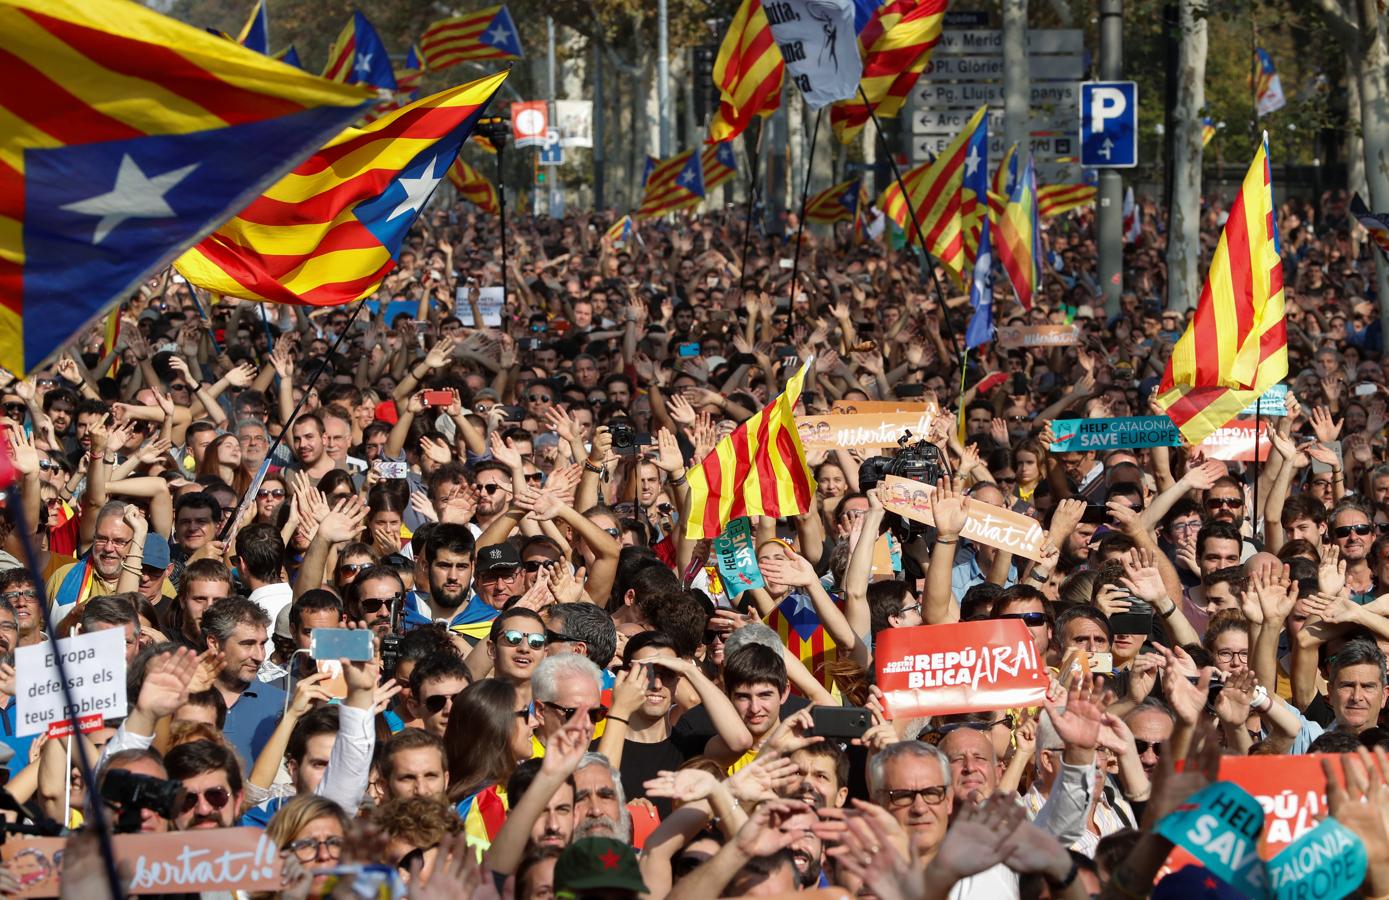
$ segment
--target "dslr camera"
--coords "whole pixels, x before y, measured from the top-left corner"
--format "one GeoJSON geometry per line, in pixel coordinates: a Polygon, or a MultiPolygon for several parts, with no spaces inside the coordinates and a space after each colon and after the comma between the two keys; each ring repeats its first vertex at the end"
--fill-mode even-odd
{"type": "Polygon", "coordinates": [[[142,810],[148,809],[165,819],[172,820],[181,811],[185,792],[182,786],[177,782],[131,772],[121,769],[110,769],[105,773],[101,788],[101,796],[118,811],[115,827],[115,833],[138,833],[141,829],[142,810]]]}

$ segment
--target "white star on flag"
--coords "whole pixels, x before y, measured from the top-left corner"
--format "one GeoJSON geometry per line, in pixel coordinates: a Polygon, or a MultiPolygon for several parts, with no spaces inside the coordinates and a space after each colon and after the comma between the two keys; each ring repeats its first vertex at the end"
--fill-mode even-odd
{"type": "Polygon", "coordinates": [[[370,74],[371,66],[370,62],[372,54],[371,52],[362,52],[357,54],[356,60],[354,66],[354,70],[359,73],[360,77],[365,78],[370,74]]]}
{"type": "Polygon", "coordinates": [[[99,217],[94,234],[93,245],[99,244],[119,225],[129,218],[174,218],[177,214],[163,197],[199,166],[197,162],[151,178],[146,176],[129,154],[124,154],[121,160],[112,191],[64,205],[62,209],[83,215],[99,217]]]}
{"type": "Polygon", "coordinates": [[[497,22],[492,30],[487,33],[489,42],[495,45],[508,43],[510,39],[510,30],[506,28],[505,23],[497,22]]]}
{"type": "Polygon", "coordinates": [[[405,189],[406,195],[397,205],[386,218],[388,222],[405,213],[413,213],[418,212],[442,177],[433,174],[438,160],[437,156],[427,163],[420,177],[407,177],[401,176],[398,180],[401,186],[405,189]]]}
{"type": "Polygon", "coordinates": [[[980,162],[977,146],[972,143],[970,147],[970,151],[965,161],[966,167],[966,177],[972,176],[975,172],[980,162]]]}

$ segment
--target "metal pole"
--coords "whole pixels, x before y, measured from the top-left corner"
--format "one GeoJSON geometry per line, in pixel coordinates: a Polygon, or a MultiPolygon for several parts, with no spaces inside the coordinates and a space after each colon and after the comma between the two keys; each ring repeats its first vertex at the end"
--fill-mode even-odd
{"type": "Polygon", "coordinates": [[[1002,37],[1004,112],[1004,147],[1015,144],[1023,154],[1030,146],[1029,110],[1030,106],[1030,79],[1027,34],[1028,0],[1002,0],[1002,37]]]}
{"type": "Polygon", "coordinates": [[[553,17],[547,16],[546,20],[547,34],[547,98],[553,104],[556,99],[556,54],[555,50],[556,36],[554,21],[553,17]]]}
{"type": "MultiPolygon", "coordinates": [[[[504,180],[504,153],[506,144],[504,140],[495,143],[497,154],[497,186],[499,209],[500,239],[502,257],[501,276],[503,293],[502,306],[504,313],[507,309],[507,296],[509,291],[508,254],[506,235],[506,223],[507,207],[504,180]]],[[[482,322],[475,322],[474,327],[479,328],[483,327],[482,322]]]]}
{"type": "Polygon", "coordinates": [[[759,170],[762,160],[762,143],[767,131],[767,119],[761,119],[758,123],[758,137],[750,155],[750,182],[748,190],[747,209],[740,261],[739,288],[740,297],[746,287],[746,277],[748,273],[748,260],[750,251],[751,231],[759,185],[758,178],[759,170]]]}
{"type": "Polygon", "coordinates": [[[669,78],[668,11],[668,0],[658,0],[658,75],[657,82],[659,117],[659,155],[663,160],[671,154],[671,119],[669,78]]]}
{"type": "Polygon", "coordinates": [[[805,174],[803,179],[796,237],[791,275],[789,302],[788,334],[793,334],[795,325],[795,307],[798,284],[799,264],[805,220],[805,214],[809,185],[823,108],[817,110],[813,131],[811,135],[805,174]]]}
{"type": "MultiPolygon", "coordinates": [[[[1112,319],[1120,315],[1120,299],[1123,289],[1122,279],[1123,227],[1122,222],[1123,178],[1117,169],[1102,169],[1099,177],[1097,215],[1097,232],[1101,288],[1105,303],[1106,317],[1112,319]]],[[[1117,81],[1123,78],[1122,44],[1123,0],[1100,0],[1100,79],[1107,81],[1117,81]]]]}

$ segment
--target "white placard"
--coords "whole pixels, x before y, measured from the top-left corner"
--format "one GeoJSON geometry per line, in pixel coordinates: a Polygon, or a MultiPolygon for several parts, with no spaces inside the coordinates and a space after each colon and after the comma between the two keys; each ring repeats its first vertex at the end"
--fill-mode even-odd
{"type": "Polygon", "coordinates": [[[560,142],[563,147],[592,148],[592,135],[593,113],[591,100],[556,100],[554,104],[555,120],[553,124],[560,136],[560,142]]]}
{"type": "Polygon", "coordinates": [[[768,0],[763,5],[773,37],[781,51],[787,70],[788,81],[800,89],[807,105],[814,110],[833,102],[855,96],[862,72],[862,65],[854,22],[854,3],[849,0],[768,0]]]}
{"type": "MultiPolygon", "coordinates": [[[[479,292],[478,304],[484,327],[502,327],[503,291],[501,286],[482,287],[479,292]]],[[[471,306],[468,299],[469,286],[462,286],[457,289],[456,300],[456,314],[465,327],[475,327],[471,306]]]]}
{"type": "Polygon", "coordinates": [[[15,735],[22,736],[43,733],[56,723],[98,715],[104,718],[123,717],[127,714],[125,628],[111,628],[59,640],[55,644],[46,643],[17,648],[15,654],[17,717],[15,735]],[[55,655],[61,653],[76,709],[66,710],[63,686],[59,678],[55,655]]]}

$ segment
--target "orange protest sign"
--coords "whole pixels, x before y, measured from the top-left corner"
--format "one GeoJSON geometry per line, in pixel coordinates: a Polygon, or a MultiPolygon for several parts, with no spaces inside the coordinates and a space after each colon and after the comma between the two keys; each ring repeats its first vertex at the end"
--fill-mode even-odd
{"type": "MultiPolygon", "coordinates": [[[[1041,560],[1041,550],[1045,533],[1037,520],[1019,513],[972,499],[965,499],[966,521],[961,537],[1035,560],[1041,560]]],[[[927,525],[934,525],[928,498],[935,493],[935,486],[895,476],[887,476],[884,481],[888,489],[888,496],[884,505],[888,511],[927,525]]]]}
{"type": "Polygon", "coordinates": [[[1044,325],[1040,326],[1001,326],[997,328],[997,341],[1001,348],[1019,348],[1048,347],[1074,345],[1079,343],[1079,329],[1072,325],[1044,325]]]}
{"type": "MultiPolygon", "coordinates": [[[[1253,461],[1255,457],[1255,423],[1251,420],[1233,420],[1210,434],[1197,448],[1203,452],[1207,459],[1230,461],[1253,461]]],[[[1267,460],[1271,445],[1267,436],[1267,422],[1260,422],[1258,449],[1260,462],[1267,460]]]]}
{"type": "MultiPolygon", "coordinates": [[[[259,827],[236,828],[141,834],[124,834],[114,837],[114,849],[118,864],[132,875],[126,893],[135,894],[197,893],[207,891],[279,891],[281,887],[281,859],[274,844],[259,827]]],[[[23,841],[9,841],[0,847],[0,857],[19,879],[21,890],[13,898],[59,897],[61,861],[65,842],[63,838],[27,838],[23,841]]]]}
{"type": "Polygon", "coordinates": [[[880,413],[836,414],[825,416],[800,416],[796,418],[798,432],[805,449],[873,449],[897,447],[899,439],[909,431],[914,438],[925,437],[929,431],[933,417],[928,413],[895,413],[880,413]]]}
{"type": "Polygon", "coordinates": [[[890,578],[894,576],[895,572],[892,563],[892,553],[889,537],[886,533],[880,535],[874,546],[871,568],[871,575],[884,575],[890,578]]]}
{"type": "Polygon", "coordinates": [[[874,653],[878,667],[877,683],[884,693],[892,717],[917,717],[1038,705],[1045,697],[1048,679],[1029,629],[1019,620],[998,620],[887,629],[879,633],[874,653]]]}
{"type": "Polygon", "coordinates": [[[918,415],[930,412],[934,413],[938,410],[930,404],[919,401],[896,400],[884,401],[856,400],[835,400],[831,406],[831,410],[835,415],[912,413],[918,415]]]}

